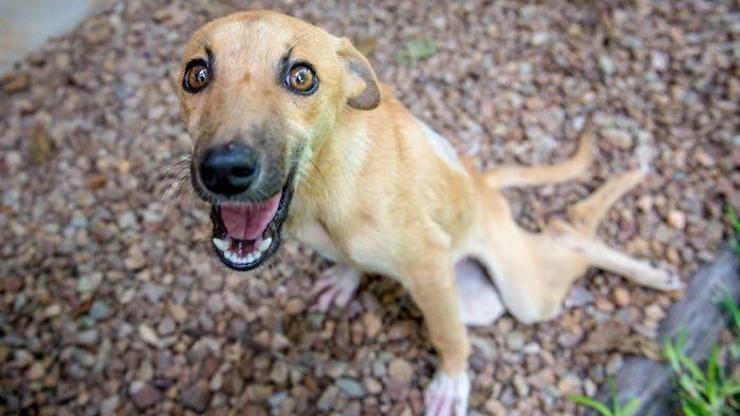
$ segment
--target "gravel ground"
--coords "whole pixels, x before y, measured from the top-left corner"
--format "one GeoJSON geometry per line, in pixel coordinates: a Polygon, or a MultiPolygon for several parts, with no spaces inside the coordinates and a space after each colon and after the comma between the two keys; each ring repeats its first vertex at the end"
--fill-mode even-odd
{"type": "MultiPolygon", "coordinates": [[[[367,277],[351,306],[325,315],[306,312],[308,287],[325,264],[307,249],[288,242],[278,263],[246,276],[224,270],[209,254],[207,209],[184,188],[178,198],[170,198],[171,168],[188,150],[188,139],[178,118],[176,97],[168,77],[190,32],[210,18],[245,7],[237,1],[122,1],[30,56],[0,82],[0,230],[0,387],[0,412],[35,414],[186,414],[194,412],[259,415],[363,414],[420,415],[422,390],[431,377],[435,361],[417,310],[400,288],[383,278],[367,277]]],[[[382,80],[396,87],[402,102],[484,166],[505,162],[532,163],[559,160],[574,150],[574,121],[591,107],[597,110],[600,156],[589,177],[573,184],[508,193],[522,224],[534,230],[613,174],[636,164],[638,152],[654,152],[654,175],[612,210],[599,234],[613,245],[635,255],[675,264],[685,277],[713,258],[726,233],[721,214],[725,203],[740,209],[740,137],[738,131],[740,15],[732,1],[550,1],[540,5],[516,1],[468,2],[375,1],[354,5],[332,0],[321,2],[248,2],[250,8],[277,8],[353,38],[369,56],[382,80]],[[402,65],[395,56],[406,42],[426,37],[434,39],[438,51],[430,59],[402,65]]],[[[473,414],[575,414],[576,408],[563,397],[570,392],[593,395],[609,374],[617,372],[627,354],[653,355],[656,326],[677,296],[639,288],[609,273],[592,272],[574,288],[561,317],[544,325],[524,326],[505,316],[490,328],[472,331],[473,414]]]]}

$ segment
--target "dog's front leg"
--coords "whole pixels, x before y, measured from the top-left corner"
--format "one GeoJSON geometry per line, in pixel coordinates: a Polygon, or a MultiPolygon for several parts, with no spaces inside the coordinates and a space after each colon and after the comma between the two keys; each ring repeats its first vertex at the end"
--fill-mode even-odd
{"type": "Polygon", "coordinates": [[[470,348],[465,327],[461,319],[456,286],[451,261],[444,255],[445,261],[438,257],[433,261],[410,269],[407,275],[410,294],[420,309],[429,330],[431,341],[440,358],[440,365],[432,381],[425,390],[425,416],[466,416],[470,384],[467,372],[467,362],[470,348]]]}
{"type": "Polygon", "coordinates": [[[352,298],[359,285],[361,276],[361,272],[354,267],[342,264],[336,264],[323,272],[315,284],[312,290],[311,296],[316,299],[313,309],[323,312],[326,312],[332,304],[340,308],[346,306],[352,298]]]}

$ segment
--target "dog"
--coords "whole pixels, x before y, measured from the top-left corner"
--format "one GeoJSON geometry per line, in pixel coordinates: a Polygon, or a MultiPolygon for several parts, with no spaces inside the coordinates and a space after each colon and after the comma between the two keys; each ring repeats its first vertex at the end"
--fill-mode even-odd
{"type": "Polygon", "coordinates": [[[345,38],[336,37],[309,23],[273,12],[255,11],[232,14],[209,22],[196,31],[186,45],[177,83],[182,118],[194,143],[191,161],[192,186],[199,197],[212,205],[213,249],[223,264],[239,272],[254,269],[265,263],[279,248],[283,232],[315,249],[320,255],[336,264],[320,276],[314,290],[318,310],[348,304],[364,272],[392,277],[407,290],[422,313],[440,365],[424,393],[425,415],[465,415],[470,387],[467,365],[470,348],[465,325],[488,325],[506,311],[525,324],[555,318],[572,283],[592,266],[619,274],[639,284],[661,290],[682,288],[678,274],[620,253],[595,238],[596,229],[611,205],[640,182],[646,173],[640,169],[620,174],[568,210],[569,221],[555,218],[538,234],[517,226],[501,188],[553,184],[573,179],[585,172],[593,159],[595,131],[588,120],[579,134],[578,149],[570,159],[559,164],[533,167],[501,166],[481,174],[471,162],[457,154],[449,142],[411,114],[394,96],[390,88],[379,83],[370,62],[345,38]]]}

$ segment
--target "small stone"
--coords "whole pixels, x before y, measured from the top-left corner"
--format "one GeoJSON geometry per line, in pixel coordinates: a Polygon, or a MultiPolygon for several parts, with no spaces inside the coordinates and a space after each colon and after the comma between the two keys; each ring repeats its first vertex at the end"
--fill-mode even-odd
{"type": "Polygon", "coordinates": [[[703,149],[701,147],[695,151],[694,156],[701,166],[708,168],[713,167],[716,163],[715,158],[703,149]]]}
{"type": "Polygon", "coordinates": [[[567,297],[565,301],[565,306],[568,308],[578,307],[582,307],[589,304],[593,302],[594,297],[589,290],[582,286],[574,286],[571,290],[567,297]]]}
{"type": "Polygon", "coordinates": [[[339,389],[334,386],[330,386],[323,392],[319,398],[316,406],[319,411],[326,412],[331,410],[336,400],[339,393],[339,389]]]}
{"type": "Polygon", "coordinates": [[[603,131],[602,134],[607,141],[619,149],[626,150],[631,149],[633,145],[633,139],[629,132],[622,130],[611,128],[603,131]]]}
{"type": "Polygon", "coordinates": [[[179,397],[180,401],[184,407],[194,411],[197,413],[202,413],[207,409],[210,399],[210,394],[208,390],[200,387],[197,383],[181,391],[179,397]]]}
{"type": "Polygon", "coordinates": [[[109,309],[108,305],[104,302],[100,300],[96,300],[93,304],[89,312],[89,315],[93,320],[98,321],[103,320],[107,318],[109,314],[109,309]]]}
{"type": "Polygon", "coordinates": [[[179,323],[184,322],[187,318],[188,314],[185,308],[181,306],[176,304],[170,303],[168,306],[169,311],[173,318],[179,323]]]}
{"type": "Polygon", "coordinates": [[[352,378],[347,377],[343,377],[337,380],[337,384],[341,391],[349,397],[352,398],[361,398],[365,396],[365,389],[362,383],[352,378]]]}
{"type": "Polygon", "coordinates": [[[576,394],[580,394],[581,386],[581,381],[576,375],[572,374],[566,374],[558,383],[557,387],[561,394],[565,395],[576,394]]]}
{"type": "Polygon", "coordinates": [[[165,336],[171,334],[174,330],[176,325],[174,321],[171,317],[167,316],[161,320],[157,328],[158,334],[165,336]]]}
{"type": "Polygon", "coordinates": [[[396,358],[391,361],[389,365],[389,373],[392,378],[407,384],[411,382],[413,375],[413,367],[406,361],[400,358],[396,358]]]}
{"type": "Polygon", "coordinates": [[[686,218],[685,214],[681,211],[677,210],[670,210],[667,215],[667,223],[672,227],[679,230],[684,230],[686,223],[686,218]]]}
{"type": "Polygon", "coordinates": [[[145,296],[150,303],[158,303],[160,299],[165,292],[165,288],[159,285],[154,284],[149,282],[146,282],[143,287],[143,292],[145,296]]]}
{"type": "Polygon", "coordinates": [[[630,294],[628,290],[622,287],[618,287],[614,289],[613,298],[614,302],[617,306],[622,307],[629,305],[631,299],[630,294]]]}
{"type": "Polygon", "coordinates": [[[666,53],[659,51],[651,51],[651,67],[657,71],[664,71],[668,68],[669,64],[669,57],[666,53]]]}
{"type": "Polygon", "coordinates": [[[600,296],[596,298],[595,304],[596,308],[601,311],[606,312],[612,312],[614,309],[614,304],[609,301],[606,297],[600,296]]]}
{"type": "Polygon", "coordinates": [[[114,415],[117,408],[118,408],[120,399],[118,395],[113,395],[103,400],[100,407],[101,415],[104,416],[114,415]]]}
{"type": "Polygon", "coordinates": [[[378,316],[372,312],[366,312],[363,316],[362,320],[365,327],[367,336],[370,338],[375,338],[377,334],[378,334],[382,327],[382,322],[378,316]]]}
{"type": "Polygon", "coordinates": [[[276,361],[273,366],[272,370],[270,374],[270,378],[274,383],[278,385],[282,385],[286,382],[288,375],[289,370],[287,365],[281,361],[276,361]]]}
{"type": "Polygon", "coordinates": [[[609,56],[605,55],[601,55],[598,61],[599,63],[599,67],[604,75],[608,76],[612,75],[615,71],[615,66],[612,60],[609,56]]]}
{"type": "Polygon", "coordinates": [[[37,124],[31,132],[31,136],[29,139],[28,149],[31,162],[36,165],[42,165],[48,161],[52,154],[52,150],[54,146],[48,131],[46,129],[43,124],[37,124]]]}
{"type": "Polygon", "coordinates": [[[493,398],[492,398],[485,402],[484,407],[486,411],[495,416],[504,416],[507,414],[507,410],[505,406],[499,401],[493,398]]]}
{"type": "Polygon", "coordinates": [[[79,333],[76,338],[77,343],[81,345],[90,346],[97,344],[99,340],[99,335],[97,330],[93,328],[93,329],[86,330],[79,333]]]}
{"type": "Polygon", "coordinates": [[[369,393],[374,395],[379,393],[382,391],[383,387],[381,383],[376,379],[372,377],[365,377],[363,381],[364,385],[366,389],[369,393]]]}
{"type": "Polygon", "coordinates": [[[155,331],[149,326],[145,324],[140,324],[138,330],[139,334],[143,341],[155,347],[159,347],[161,342],[161,341],[155,331]]]}
{"type": "Polygon", "coordinates": [[[50,319],[60,315],[62,309],[60,304],[55,303],[51,305],[50,305],[45,309],[44,310],[42,316],[46,319],[50,319]]]}
{"type": "Polygon", "coordinates": [[[27,73],[12,74],[12,70],[8,75],[3,76],[0,80],[0,83],[7,94],[11,94],[19,92],[26,90],[29,86],[30,82],[30,75],[27,73]]]}
{"type": "Polygon", "coordinates": [[[529,394],[530,389],[525,379],[522,375],[518,373],[514,376],[513,381],[514,386],[517,393],[521,398],[526,398],[529,394]]]}
{"type": "Polygon", "coordinates": [[[294,298],[287,301],[285,305],[285,312],[289,315],[295,315],[301,313],[305,310],[305,303],[302,299],[298,298],[294,298]]]}
{"type": "Polygon", "coordinates": [[[124,230],[136,228],[137,224],[137,219],[135,215],[132,211],[127,211],[120,215],[118,219],[118,224],[121,229],[124,230]]]}
{"type": "Polygon", "coordinates": [[[5,291],[13,293],[20,291],[23,287],[23,281],[19,277],[13,276],[9,276],[2,279],[2,283],[5,291]]]}
{"type": "Polygon", "coordinates": [[[665,317],[665,313],[659,305],[655,304],[652,304],[646,308],[645,311],[646,316],[651,320],[656,321],[661,321],[665,317]]]}
{"type": "Polygon", "coordinates": [[[44,376],[46,371],[45,367],[43,363],[39,361],[37,361],[30,367],[27,373],[28,379],[32,381],[39,380],[44,376]]]}
{"type": "Polygon", "coordinates": [[[128,392],[135,407],[139,410],[145,409],[155,404],[160,400],[161,394],[157,389],[147,383],[140,381],[133,381],[128,392]]]}
{"type": "Polygon", "coordinates": [[[507,345],[512,351],[519,351],[524,347],[525,343],[525,337],[521,332],[517,331],[513,331],[508,334],[506,339],[507,345]]]}

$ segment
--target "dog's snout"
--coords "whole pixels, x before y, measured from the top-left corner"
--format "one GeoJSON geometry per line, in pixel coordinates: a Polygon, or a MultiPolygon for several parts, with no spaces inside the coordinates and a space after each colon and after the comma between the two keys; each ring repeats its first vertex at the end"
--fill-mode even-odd
{"type": "Polygon", "coordinates": [[[208,190],[216,194],[227,196],[239,194],[247,190],[256,179],[259,172],[259,158],[257,152],[243,144],[232,142],[208,150],[204,156],[200,165],[199,172],[202,183],[208,190]]]}

